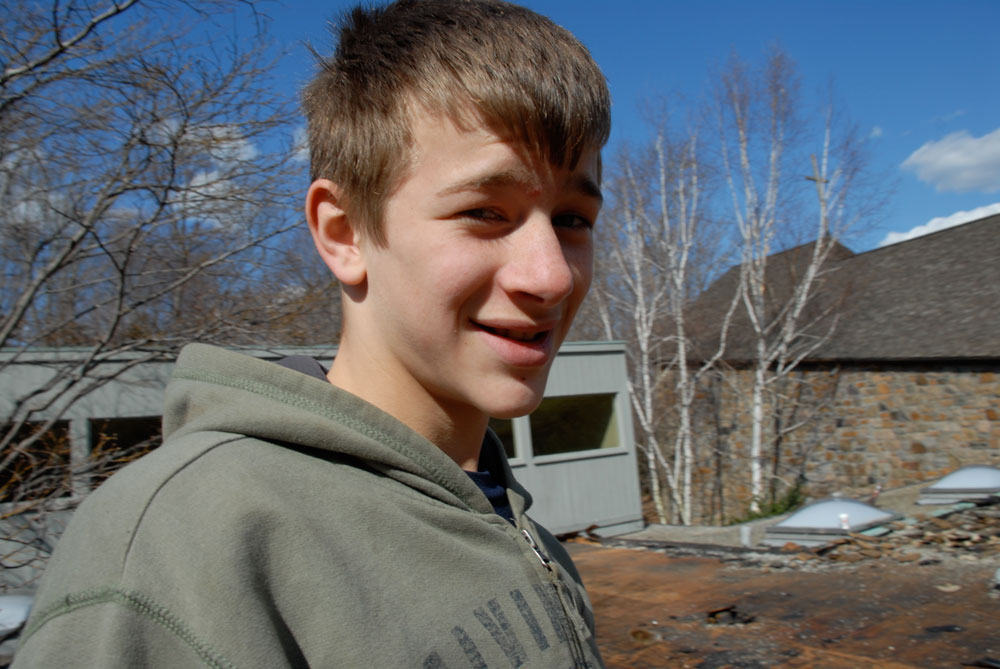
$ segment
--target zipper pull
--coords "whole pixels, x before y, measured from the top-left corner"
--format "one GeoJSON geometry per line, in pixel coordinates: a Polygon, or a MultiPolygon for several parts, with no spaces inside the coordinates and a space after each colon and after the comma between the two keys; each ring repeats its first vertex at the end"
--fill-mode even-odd
{"type": "Polygon", "coordinates": [[[553,570],[550,559],[543,553],[534,538],[527,529],[522,529],[521,531],[527,542],[536,556],[548,571],[552,572],[553,570]]]}

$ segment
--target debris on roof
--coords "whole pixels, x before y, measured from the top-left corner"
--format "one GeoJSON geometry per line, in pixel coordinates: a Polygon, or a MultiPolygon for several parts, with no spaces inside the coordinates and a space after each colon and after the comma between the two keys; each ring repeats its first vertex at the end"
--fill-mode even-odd
{"type": "Polygon", "coordinates": [[[870,559],[890,559],[900,563],[933,564],[945,556],[954,557],[960,560],[976,561],[991,557],[1000,557],[1000,505],[978,506],[967,504],[945,515],[919,514],[914,519],[898,520],[887,523],[884,527],[890,531],[879,538],[852,532],[817,547],[789,542],[784,549],[796,553],[797,558],[804,561],[823,559],[847,563],[870,559]]]}

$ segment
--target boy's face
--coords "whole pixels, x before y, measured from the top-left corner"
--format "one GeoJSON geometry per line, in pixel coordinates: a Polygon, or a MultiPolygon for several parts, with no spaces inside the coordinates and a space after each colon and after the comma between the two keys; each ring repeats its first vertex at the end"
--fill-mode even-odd
{"type": "Polygon", "coordinates": [[[593,225],[601,205],[597,151],[585,153],[573,170],[550,166],[481,126],[465,132],[446,119],[420,113],[413,124],[412,158],[407,175],[387,200],[384,210],[386,246],[362,245],[366,290],[360,302],[370,357],[379,367],[377,382],[394,386],[383,407],[398,416],[412,413],[428,401],[447,411],[474,412],[488,416],[509,417],[530,412],[540,402],[549,368],[591,283],[593,256],[593,225]],[[409,404],[394,411],[393,402],[409,404]]]}

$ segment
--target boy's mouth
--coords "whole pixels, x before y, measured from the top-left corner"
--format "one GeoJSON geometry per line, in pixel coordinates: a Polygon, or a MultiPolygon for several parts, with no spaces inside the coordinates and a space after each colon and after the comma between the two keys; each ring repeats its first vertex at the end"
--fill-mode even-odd
{"type": "Polygon", "coordinates": [[[547,336],[550,330],[526,330],[506,328],[491,327],[480,323],[474,323],[480,328],[493,335],[509,339],[520,342],[535,343],[543,341],[547,336]]]}
{"type": "Polygon", "coordinates": [[[555,353],[556,333],[560,321],[553,319],[539,322],[530,320],[510,319],[487,320],[488,324],[474,320],[470,322],[477,330],[485,335],[484,341],[504,363],[518,369],[539,368],[551,361],[555,353]]]}

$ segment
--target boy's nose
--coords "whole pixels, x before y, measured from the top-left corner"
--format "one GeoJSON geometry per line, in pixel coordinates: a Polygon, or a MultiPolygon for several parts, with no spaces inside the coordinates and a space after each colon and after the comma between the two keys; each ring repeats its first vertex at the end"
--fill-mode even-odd
{"type": "Polygon", "coordinates": [[[525,295],[546,306],[553,306],[564,300],[573,290],[575,277],[563,247],[549,217],[541,214],[535,214],[523,223],[515,233],[516,241],[510,246],[507,261],[499,276],[501,285],[508,293],[525,295]]]}

